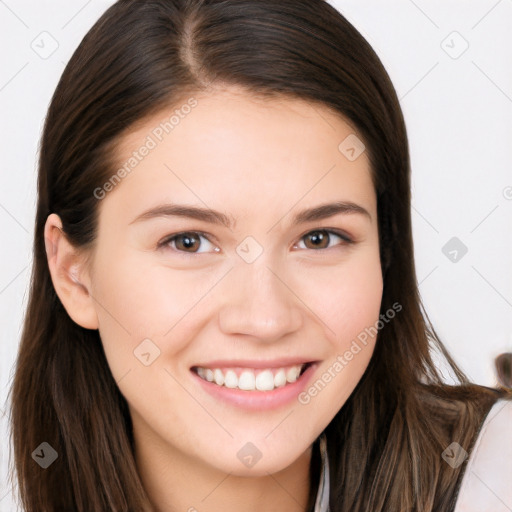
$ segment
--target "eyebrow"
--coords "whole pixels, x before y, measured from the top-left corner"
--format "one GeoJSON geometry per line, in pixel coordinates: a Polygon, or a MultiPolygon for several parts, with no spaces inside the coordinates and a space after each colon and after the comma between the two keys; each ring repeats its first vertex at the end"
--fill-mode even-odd
{"type": "MultiPolygon", "coordinates": [[[[162,217],[171,217],[176,216],[189,218],[217,225],[222,225],[231,229],[235,227],[236,222],[230,217],[222,212],[210,209],[188,205],[172,204],[162,204],[148,210],[137,216],[130,224],[145,220],[162,217]]],[[[292,220],[292,225],[296,225],[325,219],[340,214],[357,214],[366,216],[371,221],[371,215],[365,208],[353,202],[337,201],[306,209],[296,213],[292,220]]]]}

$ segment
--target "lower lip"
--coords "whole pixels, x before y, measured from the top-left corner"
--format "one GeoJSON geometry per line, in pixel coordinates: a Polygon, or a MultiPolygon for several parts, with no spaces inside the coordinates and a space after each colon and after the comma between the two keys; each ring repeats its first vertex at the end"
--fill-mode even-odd
{"type": "Polygon", "coordinates": [[[282,387],[269,391],[247,391],[218,385],[203,379],[192,370],[192,374],[207,393],[219,400],[235,406],[250,410],[268,410],[280,407],[290,403],[298,399],[298,395],[302,392],[310,380],[318,364],[313,362],[294,383],[289,383],[282,387]]]}

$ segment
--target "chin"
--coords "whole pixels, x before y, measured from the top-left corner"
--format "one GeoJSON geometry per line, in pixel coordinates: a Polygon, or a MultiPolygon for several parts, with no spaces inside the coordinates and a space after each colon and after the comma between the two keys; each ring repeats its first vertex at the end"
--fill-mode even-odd
{"type": "Polygon", "coordinates": [[[297,462],[304,457],[310,457],[311,453],[310,447],[305,446],[303,451],[297,451],[297,445],[290,447],[284,446],[279,440],[276,448],[270,442],[265,446],[258,445],[258,442],[253,443],[248,441],[240,443],[240,448],[229,448],[217,456],[215,466],[222,471],[230,474],[234,476],[245,477],[263,477],[280,472],[297,462]],[[235,457],[226,457],[227,453],[233,450],[235,453],[235,457]]]}

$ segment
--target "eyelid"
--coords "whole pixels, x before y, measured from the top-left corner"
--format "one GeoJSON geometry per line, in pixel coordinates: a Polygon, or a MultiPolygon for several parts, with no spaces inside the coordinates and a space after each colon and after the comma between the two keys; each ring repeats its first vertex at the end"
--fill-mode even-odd
{"type": "MultiPolygon", "coordinates": [[[[214,242],[215,241],[211,240],[216,238],[204,232],[197,230],[186,230],[167,235],[157,243],[157,249],[164,249],[174,240],[186,234],[191,234],[198,235],[206,239],[210,243],[214,246],[214,242]]],[[[173,252],[180,253],[185,255],[190,256],[204,253],[188,253],[185,251],[181,251],[176,249],[170,248],[173,252]]]]}
{"type": "Polygon", "coordinates": [[[301,242],[304,237],[313,233],[320,232],[324,232],[330,235],[334,235],[339,237],[343,242],[332,247],[316,249],[309,249],[320,253],[329,249],[333,249],[340,246],[354,244],[355,240],[349,234],[342,230],[336,228],[322,227],[311,229],[300,236],[298,242],[293,246],[295,247],[301,242]]]}
{"type": "Polygon", "coordinates": [[[317,232],[325,232],[336,235],[343,239],[347,243],[354,243],[355,239],[344,230],[338,228],[324,227],[317,227],[319,228],[310,229],[300,236],[299,239],[303,239],[306,235],[317,232]]]}
{"type": "MultiPolygon", "coordinates": [[[[316,232],[323,232],[337,236],[344,242],[333,247],[316,249],[309,249],[320,252],[342,245],[347,245],[354,244],[355,240],[343,230],[337,228],[319,227],[318,228],[310,229],[298,237],[298,241],[292,247],[296,247],[302,240],[306,236],[316,232]]],[[[210,243],[214,244],[215,237],[212,236],[202,231],[196,230],[186,230],[167,235],[157,243],[157,249],[164,249],[174,240],[185,234],[194,234],[204,238],[210,243]]],[[[196,252],[188,252],[172,248],[168,248],[173,252],[182,254],[188,256],[192,256],[200,254],[206,254],[208,253],[196,252]]]]}

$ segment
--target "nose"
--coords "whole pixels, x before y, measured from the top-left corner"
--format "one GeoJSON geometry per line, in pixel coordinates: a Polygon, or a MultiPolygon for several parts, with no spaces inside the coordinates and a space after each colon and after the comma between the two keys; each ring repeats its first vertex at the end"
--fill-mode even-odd
{"type": "Polygon", "coordinates": [[[234,267],[224,285],[223,295],[223,303],[219,313],[220,328],[224,334],[248,335],[263,341],[272,342],[300,329],[303,321],[300,305],[301,301],[289,280],[286,273],[270,267],[267,259],[261,258],[250,264],[242,262],[234,267]]]}

